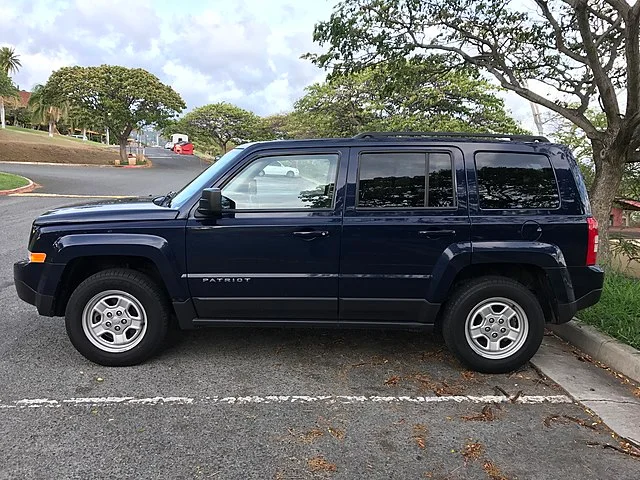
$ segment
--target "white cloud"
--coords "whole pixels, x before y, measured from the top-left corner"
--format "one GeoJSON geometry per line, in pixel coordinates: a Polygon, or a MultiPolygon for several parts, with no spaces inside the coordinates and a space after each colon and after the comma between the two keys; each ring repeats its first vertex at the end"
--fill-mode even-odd
{"type": "Polygon", "coordinates": [[[1,40],[15,47],[24,65],[14,79],[27,89],[36,83],[45,83],[51,71],[63,66],[76,64],[85,65],[114,64],[147,69],[180,92],[190,109],[210,101],[230,101],[263,115],[291,108],[293,101],[301,95],[305,86],[323,77],[324,73],[299,56],[315,47],[311,38],[314,23],[328,17],[334,0],[300,6],[295,0],[273,0],[266,6],[262,0],[214,1],[182,0],[177,7],[174,2],[115,0],[70,0],[62,2],[47,0],[13,0],[11,4],[0,6],[0,29],[3,33],[1,40]]]}

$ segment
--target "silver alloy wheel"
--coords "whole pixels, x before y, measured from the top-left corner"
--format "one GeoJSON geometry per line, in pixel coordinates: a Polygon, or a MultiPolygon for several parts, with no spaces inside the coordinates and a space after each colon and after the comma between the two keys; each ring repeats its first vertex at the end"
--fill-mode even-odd
{"type": "Polygon", "coordinates": [[[132,295],[126,292],[117,290],[109,290],[100,293],[91,298],[86,304],[82,314],[82,325],[84,333],[91,343],[103,351],[110,353],[121,353],[132,349],[142,341],[147,329],[147,315],[141,303],[132,295]]]}
{"type": "Polygon", "coordinates": [[[485,358],[496,360],[506,358],[516,353],[523,345],[528,337],[529,327],[528,317],[521,306],[512,300],[501,297],[494,297],[482,301],[472,309],[466,320],[465,327],[466,340],[475,353],[485,358]]]}

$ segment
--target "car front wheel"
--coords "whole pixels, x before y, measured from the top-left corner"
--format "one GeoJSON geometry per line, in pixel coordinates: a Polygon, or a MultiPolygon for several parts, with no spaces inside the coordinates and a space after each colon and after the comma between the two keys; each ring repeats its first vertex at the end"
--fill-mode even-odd
{"type": "Polygon", "coordinates": [[[542,341],[545,323],[544,314],[537,298],[523,285],[506,277],[484,277],[472,281],[457,289],[445,309],[442,322],[443,336],[448,347],[461,361],[477,371],[489,373],[505,373],[519,368],[532,358],[538,349],[542,341]]]}
{"type": "Polygon", "coordinates": [[[89,360],[102,365],[111,366],[125,366],[138,364],[152,356],[162,345],[167,331],[170,314],[167,300],[159,287],[145,275],[136,271],[125,269],[113,269],[103,271],[89,277],[78,286],[70,297],[66,310],[66,327],[69,338],[76,349],[89,360]]]}

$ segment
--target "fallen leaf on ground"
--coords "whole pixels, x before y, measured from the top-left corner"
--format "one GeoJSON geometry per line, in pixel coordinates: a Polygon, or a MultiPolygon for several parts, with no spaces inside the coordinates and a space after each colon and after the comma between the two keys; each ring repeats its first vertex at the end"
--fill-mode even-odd
{"type": "Polygon", "coordinates": [[[460,417],[464,420],[471,421],[487,421],[487,422],[495,420],[497,418],[493,411],[491,405],[485,405],[482,409],[480,413],[474,415],[464,416],[460,417]]]}
{"type": "Polygon", "coordinates": [[[478,443],[468,443],[465,448],[462,454],[466,461],[471,461],[476,460],[481,457],[484,452],[484,448],[482,444],[478,443]]]}
{"type": "Polygon", "coordinates": [[[339,440],[340,440],[344,439],[345,433],[344,431],[332,427],[328,427],[328,430],[330,434],[339,440]]]}
{"type": "Polygon", "coordinates": [[[435,388],[434,391],[438,396],[460,395],[464,392],[464,388],[460,386],[454,386],[450,385],[445,382],[442,382],[442,385],[435,388]]]}
{"type": "Polygon", "coordinates": [[[461,372],[461,376],[466,380],[473,380],[475,377],[475,373],[472,371],[468,370],[464,370],[461,372]]]}
{"type": "Polygon", "coordinates": [[[397,386],[398,382],[400,381],[400,377],[396,376],[393,376],[385,380],[384,384],[388,386],[397,386]]]}
{"type": "Polygon", "coordinates": [[[313,443],[316,439],[323,436],[324,432],[318,428],[314,428],[302,435],[300,437],[303,442],[309,444],[313,443]]]}
{"type": "Polygon", "coordinates": [[[413,439],[419,447],[419,448],[424,449],[426,448],[426,438],[425,438],[427,431],[427,427],[422,424],[417,424],[413,426],[413,439]]]}
{"type": "Polygon", "coordinates": [[[322,456],[317,456],[308,460],[308,464],[309,468],[312,472],[318,472],[322,471],[327,472],[335,472],[337,469],[336,465],[329,462],[322,456]]]}
{"type": "Polygon", "coordinates": [[[486,460],[483,465],[483,469],[487,474],[490,480],[510,480],[505,476],[504,476],[498,467],[490,461],[486,460]]]}

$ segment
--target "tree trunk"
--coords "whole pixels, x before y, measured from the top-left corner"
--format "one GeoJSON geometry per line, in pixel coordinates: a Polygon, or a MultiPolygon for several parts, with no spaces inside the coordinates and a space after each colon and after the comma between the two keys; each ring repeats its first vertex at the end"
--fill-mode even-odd
{"type": "Polygon", "coordinates": [[[607,264],[610,258],[609,251],[609,236],[608,231],[610,220],[610,214],[614,199],[618,192],[624,171],[625,159],[625,152],[603,151],[598,149],[593,144],[594,160],[596,168],[594,181],[590,191],[590,201],[592,208],[592,212],[599,225],[599,247],[598,262],[602,264],[607,264]]]}
{"type": "Polygon", "coordinates": [[[125,164],[126,165],[128,163],[127,146],[128,135],[123,137],[119,137],[119,154],[121,162],[121,164],[125,164]]]}
{"type": "Polygon", "coordinates": [[[0,96],[0,124],[2,129],[6,129],[5,112],[4,99],[0,96]]]}
{"type": "Polygon", "coordinates": [[[82,130],[82,139],[83,141],[87,141],[87,137],[86,132],[87,131],[86,127],[83,127],[82,130]]]}
{"type": "Polygon", "coordinates": [[[49,121],[48,130],[48,135],[49,137],[53,137],[54,135],[54,130],[55,128],[54,121],[50,119],[49,121]]]}

